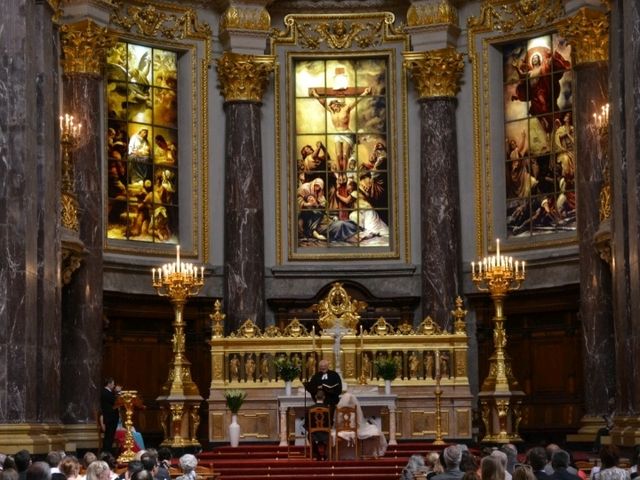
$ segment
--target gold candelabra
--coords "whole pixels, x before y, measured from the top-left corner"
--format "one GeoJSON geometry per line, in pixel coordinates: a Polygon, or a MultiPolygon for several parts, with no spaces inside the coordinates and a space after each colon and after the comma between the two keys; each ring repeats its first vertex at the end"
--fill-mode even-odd
{"type": "Polygon", "coordinates": [[[124,422],[125,436],[123,451],[118,458],[118,463],[127,463],[134,459],[135,455],[134,448],[134,438],[133,434],[134,430],[133,423],[133,418],[134,408],[143,408],[142,400],[140,399],[136,390],[123,390],[118,394],[117,406],[124,408],[125,418],[124,422]]]}
{"type": "Polygon", "coordinates": [[[72,152],[78,145],[82,128],[82,124],[76,124],[72,115],[66,114],[59,117],[60,121],[60,138],[62,154],[61,200],[62,204],[61,213],[62,226],[76,232],[79,232],[78,202],[75,191],[75,175],[72,157],[72,152]]]}
{"type": "Polygon", "coordinates": [[[362,325],[360,325],[360,368],[361,372],[358,380],[360,385],[368,385],[368,380],[367,376],[365,372],[364,363],[365,359],[364,342],[364,330],[362,325]]]}
{"type": "Polygon", "coordinates": [[[472,279],[479,291],[489,293],[494,304],[493,331],[494,351],[489,360],[490,364],[489,373],[482,386],[479,394],[482,412],[482,416],[486,431],[484,442],[508,443],[522,441],[518,433],[518,427],[521,420],[520,407],[524,394],[513,374],[509,358],[506,352],[507,338],[504,323],[506,319],[503,314],[504,299],[509,292],[519,289],[525,277],[525,263],[500,254],[500,240],[496,239],[496,254],[482,259],[478,263],[472,262],[472,279]]]}
{"type": "Polygon", "coordinates": [[[190,364],[185,355],[185,339],[183,315],[184,306],[190,297],[197,295],[204,284],[204,267],[199,268],[190,263],[182,262],[180,256],[180,245],[176,249],[176,262],[168,263],[157,269],[152,268],[152,284],[159,295],[168,297],[174,309],[174,333],[172,339],[173,356],[170,366],[168,379],[162,389],[162,395],[157,399],[161,406],[163,427],[166,438],[161,445],[176,449],[194,449],[200,447],[197,437],[197,429],[200,423],[199,410],[201,399],[198,388],[191,378],[190,364]]]}
{"type": "Polygon", "coordinates": [[[444,445],[445,443],[443,439],[442,430],[442,416],[441,399],[442,395],[441,382],[440,355],[439,350],[436,350],[435,356],[436,380],[436,390],[435,388],[436,406],[435,418],[436,424],[435,439],[433,443],[435,445],[444,445]]]}

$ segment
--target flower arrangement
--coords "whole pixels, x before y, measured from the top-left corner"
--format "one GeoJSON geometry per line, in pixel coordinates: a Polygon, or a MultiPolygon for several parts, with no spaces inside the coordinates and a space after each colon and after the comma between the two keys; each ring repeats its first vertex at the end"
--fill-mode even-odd
{"type": "Polygon", "coordinates": [[[292,362],[286,357],[280,357],[274,361],[275,365],[276,371],[279,377],[286,382],[292,381],[299,377],[301,373],[301,369],[300,366],[292,362]]]}
{"type": "Polygon", "coordinates": [[[377,375],[385,380],[394,380],[397,375],[397,365],[395,361],[391,358],[383,357],[375,360],[374,364],[376,368],[377,375]]]}
{"type": "Polygon", "coordinates": [[[225,390],[224,395],[226,402],[227,406],[233,415],[237,414],[241,407],[247,395],[244,390],[234,389],[225,390]]]}

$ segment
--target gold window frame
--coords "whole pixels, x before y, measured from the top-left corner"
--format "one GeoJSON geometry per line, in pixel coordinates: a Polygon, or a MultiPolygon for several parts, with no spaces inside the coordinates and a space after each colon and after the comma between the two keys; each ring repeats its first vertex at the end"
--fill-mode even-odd
{"type": "Polygon", "coordinates": [[[408,190],[407,109],[406,74],[402,66],[402,53],[409,48],[408,37],[393,30],[394,15],[388,12],[360,14],[292,14],[285,17],[286,31],[274,33],[271,42],[271,53],[276,56],[277,64],[275,75],[275,106],[276,144],[275,161],[276,183],[276,264],[300,261],[323,261],[353,259],[399,259],[410,263],[409,240],[408,190]],[[295,94],[294,65],[300,61],[357,61],[361,59],[385,60],[387,66],[386,117],[387,152],[392,161],[388,162],[389,195],[388,199],[389,229],[389,245],[382,247],[357,246],[317,247],[299,247],[297,241],[297,165],[296,136],[286,132],[295,132],[295,94]]]}
{"type": "MultiPolygon", "coordinates": [[[[110,13],[110,33],[120,41],[177,52],[178,74],[178,112],[179,158],[178,162],[179,194],[178,208],[179,214],[178,242],[185,257],[197,257],[209,262],[210,249],[209,240],[209,169],[208,165],[209,149],[208,78],[212,60],[212,31],[208,24],[200,21],[194,9],[161,2],[132,1],[125,4],[114,4],[110,13]],[[189,118],[184,112],[190,112],[189,118]]],[[[172,255],[175,251],[175,244],[143,242],[107,238],[106,216],[103,212],[104,237],[104,252],[153,256],[172,255]]],[[[106,174],[103,181],[105,202],[107,197],[106,174]]],[[[103,113],[105,128],[107,124],[106,107],[103,113]]],[[[107,148],[105,135],[104,145],[105,157],[107,148]]]]}

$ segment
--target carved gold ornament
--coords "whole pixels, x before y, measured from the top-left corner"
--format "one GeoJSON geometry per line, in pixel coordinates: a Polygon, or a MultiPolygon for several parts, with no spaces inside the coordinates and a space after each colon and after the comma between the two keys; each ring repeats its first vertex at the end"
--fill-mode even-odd
{"type": "Polygon", "coordinates": [[[458,295],[455,301],[456,308],[451,313],[454,318],[454,333],[458,335],[466,335],[466,327],[465,318],[468,311],[462,308],[463,306],[463,302],[461,297],[458,295]]]}
{"type": "Polygon", "coordinates": [[[147,37],[163,37],[169,39],[183,39],[192,36],[196,33],[207,35],[211,35],[211,29],[208,24],[199,22],[196,12],[191,8],[183,8],[175,13],[170,13],[151,4],[126,5],[122,2],[115,2],[110,22],[128,32],[138,33],[147,37]]]}
{"type": "Polygon", "coordinates": [[[458,16],[457,9],[447,0],[424,0],[413,2],[409,8],[407,14],[407,25],[410,27],[419,26],[440,25],[444,24],[458,26],[458,16]]]}
{"type": "Polygon", "coordinates": [[[340,325],[349,329],[354,330],[360,318],[359,312],[363,311],[367,305],[364,301],[352,300],[341,283],[337,282],[333,284],[327,296],[317,304],[313,305],[311,308],[319,314],[318,323],[322,329],[329,329],[336,325],[340,325]]]}
{"type": "Polygon", "coordinates": [[[530,30],[554,23],[564,15],[564,8],[562,0],[484,0],[479,18],[471,17],[467,20],[470,28],[480,25],[491,25],[492,29],[507,32],[519,30],[530,30]]]}
{"type": "Polygon", "coordinates": [[[433,335],[442,334],[443,332],[440,326],[428,315],[418,326],[416,329],[416,333],[419,335],[433,335]]]}
{"type": "Polygon", "coordinates": [[[265,8],[261,6],[245,5],[240,6],[234,5],[230,5],[225,11],[221,17],[219,25],[220,27],[220,32],[237,29],[241,30],[266,31],[270,30],[271,19],[269,14],[265,8]]]}
{"type": "Polygon", "coordinates": [[[575,15],[560,24],[560,33],[571,43],[574,56],[575,65],[590,63],[607,61],[609,57],[608,53],[609,45],[609,18],[607,13],[587,8],[581,8],[575,15]]]}
{"type": "Polygon", "coordinates": [[[106,27],[102,27],[89,19],[78,23],[63,25],[60,30],[63,56],[62,63],[64,74],[69,75],[83,74],[97,76],[101,76],[106,57],[106,53],[115,43],[116,39],[111,35],[106,27]]]}
{"type": "Polygon", "coordinates": [[[425,52],[404,52],[404,66],[411,73],[419,98],[455,97],[460,88],[459,84],[464,68],[463,56],[453,48],[446,48],[425,52]]]}
{"type": "Polygon", "coordinates": [[[226,101],[253,101],[260,102],[270,79],[269,78],[275,67],[275,57],[271,56],[264,56],[240,54],[229,52],[225,52],[217,63],[217,69],[220,82],[220,89],[226,101]]]}
{"type": "Polygon", "coordinates": [[[226,314],[222,313],[222,305],[219,299],[214,302],[214,312],[211,314],[209,316],[212,321],[212,338],[223,337],[224,333],[223,323],[225,318],[226,318],[226,314]]]}
{"type": "Polygon", "coordinates": [[[283,31],[274,30],[273,36],[278,42],[287,40],[309,50],[316,50],[326,47],[337,50],[351,49],[357,47],[361,49],[368,49],[378,47],[391,36],[395,34],[392,27],[396,17],[391,12],[383,12],[379,14],[356,14],[335,16],[329,19],[325,14],[313,15],[299,15],[291,14],[286,16],[284,20],[287,29],[283,31]]]}

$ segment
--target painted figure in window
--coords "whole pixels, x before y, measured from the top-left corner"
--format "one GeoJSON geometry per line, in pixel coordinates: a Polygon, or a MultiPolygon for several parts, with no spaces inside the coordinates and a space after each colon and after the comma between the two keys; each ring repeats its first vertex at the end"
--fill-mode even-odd
{"type": "Polygon", "coordinates": [[[315,178],[314,180],[304,183],[298,187],[297,196],[298,205],[300,209],[299,220],[299,230],[300,236],[308,238],[314,238],[318,240],[327,240],[325,235],[327,226],[325,210],[326,200],[324,189],[324,181],[320,178],[315,178]]]}
{"type": "Polygon", "coordinates": [[[149,166],[145,163],[150,161],[150,145],[148,139],[148,134],[149,130],[147,128],[143,128],[130,137],[128,148],[128,159],[132,162],[129,164],[130,172],[129,170],[130,183],[141,183],[148,178],[149,166]]]}
{"type": "Polygon", "coordinates": [[[325,145],[320,141],[315,143],[315,148],[310,145],[303,146],[301,150],[301,158],[298,162],[299,182],[301,184],[306,182],[307,174],[314,171],[323,170],[326,168],[326,164],[328,157],[325,145]]]}

